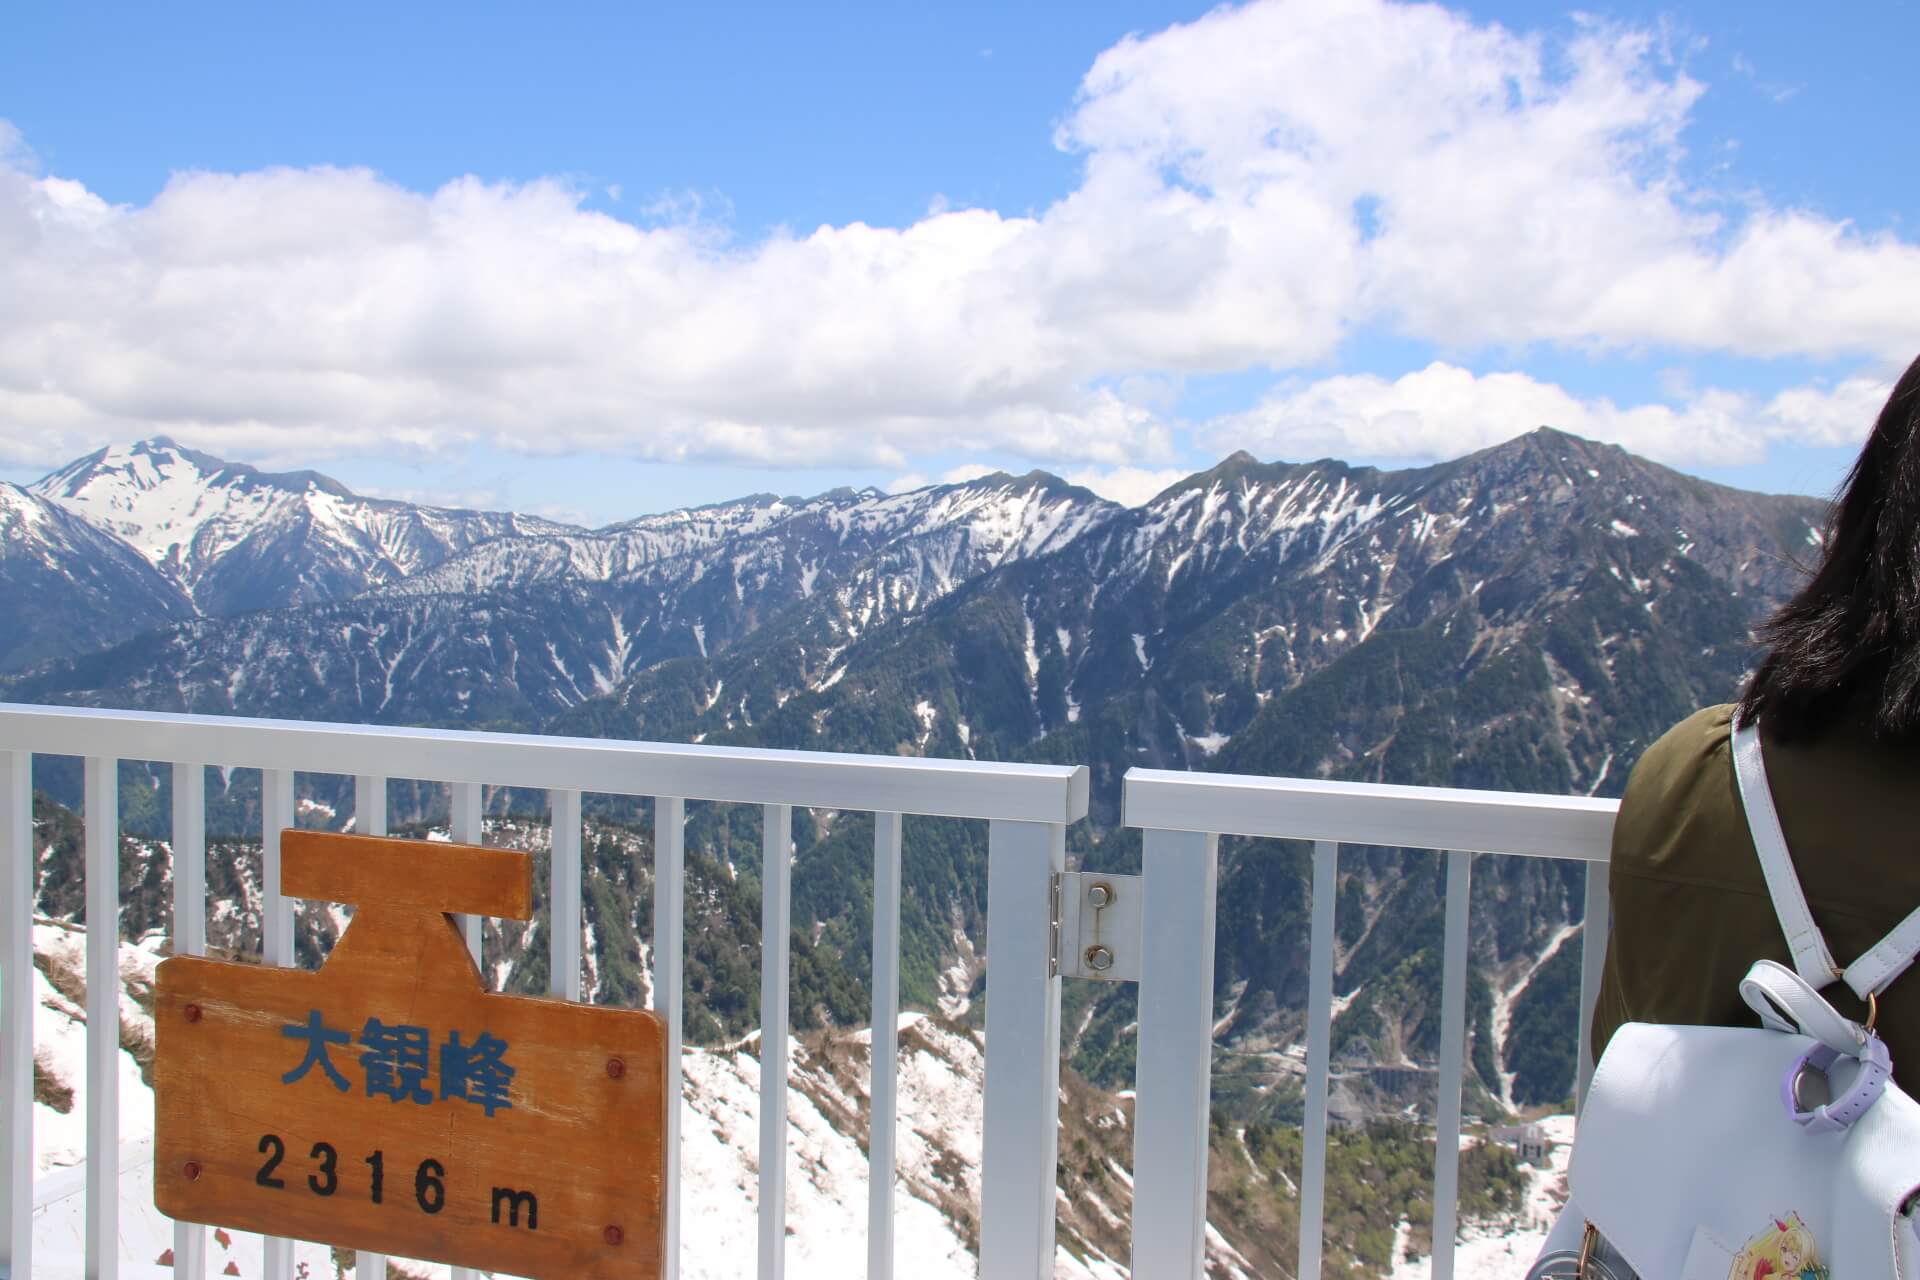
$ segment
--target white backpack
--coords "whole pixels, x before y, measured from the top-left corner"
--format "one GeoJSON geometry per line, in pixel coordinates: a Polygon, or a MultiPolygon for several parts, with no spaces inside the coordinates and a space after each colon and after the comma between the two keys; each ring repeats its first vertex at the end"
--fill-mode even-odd
{"type": "Polygon", "coordinates": [[[1750,726],[1734,733],[1734,761],[1740,792],[1771,898],[1790,945],[1795,969],[1769,961],[1756,962],[1739,989],[1766,1029],[1626,1024],[1614,1034],[1596,1070],[1582,1111],[1569,1172],[1570,1199],[1529,1277],[1643,1280],[1920,1280],[1920,1236],[1914,1210],[1920,1195],[1920,1104],[1892,1084],[1886,1047],[1872,1029],[1841,1016],[1818,990],[1840,977],[1874,1009],[1879,996],[1920,954],[1920,909],[1845,971],[1835,965],[1794,871],[1767,783],[1757,730],[1750,726]]]}

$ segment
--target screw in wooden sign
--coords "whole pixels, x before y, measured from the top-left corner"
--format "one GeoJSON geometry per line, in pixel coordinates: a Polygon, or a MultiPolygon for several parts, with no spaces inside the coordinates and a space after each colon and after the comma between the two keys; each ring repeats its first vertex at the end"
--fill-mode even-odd
{"type": "Polygon", "coordinates": [[[291,896],[352,904],[357,913],[323,967],[313,972],[173,956],[159,966],[156,987],[156,1206],[178,1219],[531,1277],[659,1277],[665,1168],[664,1026],[656,1014],[489,993],[448,912],[525,919],[531,915],[531,859],[510,850],[289,830],[282,835],[283,890],[291,896]]]}

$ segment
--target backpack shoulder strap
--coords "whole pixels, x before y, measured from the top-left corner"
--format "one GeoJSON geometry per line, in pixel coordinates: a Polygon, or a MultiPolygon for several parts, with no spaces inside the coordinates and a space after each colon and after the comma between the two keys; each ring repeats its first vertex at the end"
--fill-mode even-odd
{"type": "Polygon", "coordinates": [[[1864,1000],[1869,994],[1878,994],[1906,971],[1920,952],[1920,909],[1916,909],[1879,943],[1848,967],[1843,976],[1849,987],[1864,1000]]]}
{"type": "Polygon", "coordinates": [[[1734,728],[1732,747],[1735,772],[1744,811],[1776,915],[1787,938],[1795,968],[1801,977],[1817,989],[1830,984],[1840,974],[1824,938],[1815,923],[1793,865],[1767,781],[1757,724],[1734,728]]]}
{"type": "Polygon", "coordinates": [[[1841,973],[1814,921],[1791,861],[1767,780],[1757,725],[1736,729],[1733,738],[1734,764],[1742,801],[1775,911],[1786,934],[1797,972],[1816,989],[1827,985],[1839,975],[1860,998],[1883,991],[1912,965],[1920,950],[1920,909],[1911,912],[1895,929],[1841,973]]]}

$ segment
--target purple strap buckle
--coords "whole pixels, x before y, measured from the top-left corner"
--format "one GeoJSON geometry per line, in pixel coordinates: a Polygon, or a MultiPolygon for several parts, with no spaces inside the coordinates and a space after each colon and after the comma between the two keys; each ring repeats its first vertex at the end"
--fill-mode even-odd
{"type": "Polygon", "coordinates": [[[1869,1035],[1857,1055],[1844,1054],[1828,1045],[1817,1043],[1800,1056],[1787,1071],[1782,1082],[1782,1098],[1789,1117],[1811,1134],[1839,1133],[1851,1127],[1881,1096],[1891,1075],[1890,1052],[1879,1036],[1869,1035]],[[1855,1058],[1860,1066],[1846,1093],[1838,1099],[1816,1101],[1830,1096],[1830,1069],[1843,1058],[1855,1058]]]}

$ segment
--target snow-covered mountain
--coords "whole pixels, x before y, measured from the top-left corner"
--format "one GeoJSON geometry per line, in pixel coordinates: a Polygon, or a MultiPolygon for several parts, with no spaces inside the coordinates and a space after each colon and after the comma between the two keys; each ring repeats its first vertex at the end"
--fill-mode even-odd
{"type": "Polygon", "coordinates": [[[638,673],[673,659],[712,657],[777,621],[782,635],[820,667],[864,631],[924,609],[985,572],[1051,552],[1118,513],[1121,508],[1048,475],[999,476],[894,495],[842,489],[807,500],[762,498],[651,517],[599,531],[502,535],[433,567],[346,600],[187,622],[149,632],[118,651],[88,655],[13,690],[29,700],[91,699],[80,689],[114,687],[101,701],[150,708],[361,721],[536,722],[614,690],[638,673]]]}
{"type": "Polygon", "coordinates": [[[590,532],[501,537],[380,590],[379,595],[480,594],[553,584],[644,584],[662,592],[683,591],[706,579],[743,602],[749,594],[785,604],[865,573],[864,620],[921,607],[981,572],[1057,549],[1121,509],[1095,495],[1037,471],[1021,478],[1003,474],[889,495],[874,489],[837,489],[807,500],[758,495],[724,504],[653,515],[590,532]]]}
{"type": "Polygon", "coordinates": [[[192,616],[193,606],[178,586],[117,539],[60,506],[19,487],[0,482],[0,598],[9,606],[0,610],[0,670],[18,669],[46,659],[102,648],[168,622],[192,616]]]}
{"type": "Polygon", "coordinates": [[[567,532],[569,527],[519,515],[444,509],[362,497],[318,472],[270,473],[181,447],[163,437],[128,445],[109,446],[77,460],[30,486],[33,493],[115,535],[189,595],[200,613],[219,616],[254,609],[341,599],[423,570],[477,543],[508,534],[567,532]]]}
{"type": "MultiPolygon", "coordinates": [[[[1554,647],[1572,740],[1561,776],[1536,780],[1548,789],[1592,786],[1618,741],[1586,709],[1621,657],[1674,649],[1618,684],[1634,711],[1629,730],[1643,744],[1680,702],[1738,677],[1745,621],[1792,589],[1796,557],[1817,550],[1824,507],[1812,499],[1749,494],[1689,478],[1610,447],[1544,429],[1468,458],[1419,470],[1385,471],[1336,462],[1264,463],[1239,453],[1139,506],[1085,522],[1076,536],[975,574],[937,607],[922,605],[904,627],[868,625],[852,597],[822,624],[795,616],[707,663],[696,717],[665,692],[689,681],[685,671],[643,672],[613,697],[635,715],[608,728],[644,736],[725,736],[755,727],[754,738],[783,745],[960,755],[988,736],[997,755],[1015,756],[1050,735],[1073,734],[1090,714],[1127,716],[1123,731],[1077,744],[1099,766],[1195,767],[1214,757],[1268,705],[1376,641],[1395,644],[1453,611],[1476,663],[1519,636],[1516,628],[1603,611],[1588,634],[1563,636],[1554,647]],[[841,707],[890,709],[884,728],[862,709],[858,721],[887,735],[849,741],[841,707]],[[785,738],[766,727],[783,712],[785,738]]],[[[1460,784],[1516,787],[1531,781],[1509,776],[1460,784]]],[[[1348,759],[1303,760],[1308,772],[1347,765],[1348,759]]]]}
{"type": "Polygon", "coordinates": [[[475,547],[434,568],[381,588],[388,595],[475,594],[564,583],[611,583],[638,579],[664,562],[687,562],[715,547],[755,536],[815,504],[832,501],[832,495],[809,503],[762,494],[724,503],[645,516],[598,530],[561,530],[523,536],[506,536],[475,547]]]}

